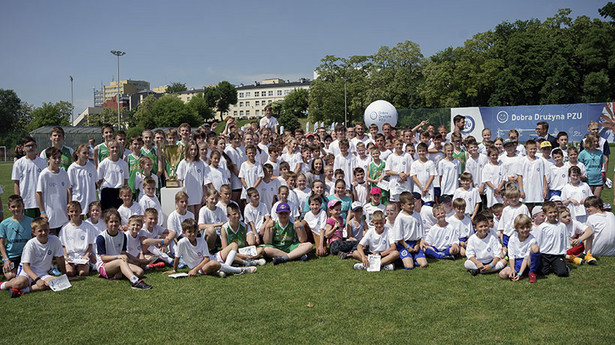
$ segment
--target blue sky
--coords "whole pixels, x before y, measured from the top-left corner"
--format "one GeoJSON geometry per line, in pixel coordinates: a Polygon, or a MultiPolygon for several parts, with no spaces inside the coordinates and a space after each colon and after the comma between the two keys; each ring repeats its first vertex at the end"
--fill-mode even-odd
{"type": "Polygon", "coordinates": [[[606,1],[585,0],[553,1],[539,0],[409,1],[319,0],[301,1],[157,1],[18,1],[0,0],[0,88],[14,90],[23,101],[39,106],[44,102],[70,101],[70,74],[74,79],[75,115],[94,102],[92,90],[116,78],[116,59],[109,50],[122,50],[127,54],[120,58],[120,79],[148,80],[153,88],[177,81],[196,88],[226,80],[234,84],[247,83],[271,77],[295,80],[301,77],[312,78],[314,69],[325,55],[348,56],[374,54],[380,46],[392,46],[407,39],[418,43],[425,57],[450,46],[459,46],[474,34],[489,30],[503,21],[536,18],[543,20],[555,14],[558,8],[572,8],[572,18],[582,15],[599,18],[597,9],[605,5],[606,1]]]}

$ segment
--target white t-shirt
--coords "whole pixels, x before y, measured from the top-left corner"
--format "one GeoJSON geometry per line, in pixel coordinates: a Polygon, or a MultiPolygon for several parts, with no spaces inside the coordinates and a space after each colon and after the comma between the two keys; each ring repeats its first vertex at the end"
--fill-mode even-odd
{"type": "Polygon", "coordinates": [[[497,203],[502,203],[502,200],[500,196],[495,197],[494,192],[495,190],[490,187],[486,182],[490,182],[496,189],[502,181],[502,168],[501,164],[495,165],[488,163],[483,167],[482,174],[482,178],[481,183],[485,185],[485,193],[487,200],[487,207],[491,207],[497,203]]]}
{"type": "Polygon", "coordinates": [[[441,178],[440,183],[441,195],[452,195],[458,187],[458,177],[461,172],[460,169],[460,165],[458,160],[454,159],[450,161],[446,159],[442,159],[438,164],[438,171],[441,178]]]}
{"type": "Polygon", "coordinates": [[[508,244],[508,255],[510,259],[524,259],[529,257],[531,251],[531,247],[533,244],[537,244],[536,238],[530,233],[528,237],[522,242],[520,242],[517,231],[515,231],[510,237],[508,244]]]}
{"type": "Polygon", "coordinates": [[[559,255],[565,255],[569,244],[567,234],[568,232],[565,225],[559,222],[555,224],[552,224],[545,221],[536,228],[534,232],[536,238],[542,254],[559,255]]]}
{"type": "Polygon", "coordinates": [[[363,213],[365,217],[368,228],[372,229],[373,228],[373,224],[371,221],[372,216],[375,212],[379,210],[383,212],[384,213],[386,209],[386,205],[379,203],[378,205],[374,205],[370,202],[364,205],[363,206],[363,213]]]}
{"type": "Polygon", "coordinates": [[[522,171],[522,157],[518,156],[508,157],[506,153],[505,153],[499,157],[502,164],[502,178],[507,181],[509,177],[512,177],[516,176],[521,175],[522,171]]]}
{"type": "Polygon", "coordinates": [[[144,195],[140,198],[139,203],[140,207],[141,206],[143,213],[143,215],[148,208],[153,208],[157,210],[158,214],[158,225],[162,225],[164,220],[160,202],[156,196],[150,196],[144,195]]]}
{"type": "Polygon", "coordinates": [[[359,243],[364,247],[368,248],[369,251],[375,253],[380,253],[386,251],[390,246],[390,242],[388,232],[389,228],[385,226],[382,234],[378,234],[374,229],[369,229],[365,234],[359,243]]]}
{"type": "Polygon", "coordinates": [[[125,181],[129,179],[129,169],[128,165],[125,160],[119,159],[114,162],[108,157],[98,164],[98,174],[99,180],[102,180],[102,184],[100,185],[100,189],[111,188],[121,188],[124,184],[125,181]]]}
{"type": "Polygon", "coordinates": [[[468,154],[465,165],[465,172],[469,172],[472,176],[473,180],[472,179],[474,188],[479,188],[482,180],[482,173],[483,169],[489,162],[487,155],[479,154],[476,160],[472,156],[468,154]]]}
{"type": "MultiPolygon", "coordinates": [[[[290,200],[287,200],[287,204],[289,205],[290,209],[290,221],[293,222],[301,217],[300,216],[300,211],[298,205],[294,202],[290,200]]],[[[269,213],[273,221],[277,221],[278,220],[278,216],[276,212],[277,208],[277,207],[281,202],[282,201],[277,201],[272,207],[269,213]]]]}
{"type": "Polygon", "coordinates": [[[456,189],[453,196],[453,200],[460,198],[466,200],[466,205],[465,212],[466,216],[471,216],[473,213],[477,204],[481,202],[480,195],[477,188],[471,186],[469,190],[465,190],[465,189],[461,187],[456,189]]]}
{"type": "Polygon", "coordinates": [[[207,242],[202,238],[196,238],[196,245],[191,244],[188,238],[183,238],[178,241],[176,251],[176,257],[181,257],[188,267],[192,269],[197,266],[202,262],[205,257],[210,257],[207,242]]]}
{"type": "Polygon", "coordinates": [[[261,179],[261,183],[256,187],[259,193],[260,197],[260,202],[264,203],[268,207],[272,205],[275,199],[274,198],[278,193],[280,185],[280,181],[277,179],[271,179],[268,183],[261,179]]]}
{"type": "Polygon", "coordinates": [[[341,154],[336,155],[334,161],[333,170],[342,169],[344,172],[344,180],[346,184],[346,189],[350,189],[353,179],[353,167],[354,157],[350,152],[345,157],[341,154]]]}
{"type": "Polygon", "coordinates": [[[469,258],[474,257],[482,263],[490,263],[495,257],[500,255],[501,250],[502,246],[498,238],[489,232],[486,237],[482,239],[475,234],[472,235],[468,240],[466,248],[466,257],[469,258]]]}
{"type": "Polygon", "coordinates": [[[96,231],[94,239],[95,240],[97,235],[98,235],[107,229],[106,225],[102,218],[99,218],[98,222],[95,225],[92,221],[90,217],[83,222],[86,222],[93,226],[94,227],[96,231]]]}
{"type": "Polygon", "coordinates": [[[168,229],[176,232],[176,237],[178,237],[182,232],[182,228],[181,224],[184,220],[189,219],[194,219],[194,214],[187,210],[185,215],[183,215],[179,214],[176,209],[175,211],[174,211],[170,214],[169,215],[167,219],[167,227],[168,229]]]}
{"type": "Polygon", "coordinates": [[[508,206],[504,207],[497,229],[499,231],[503,231],[503,234],[510,237],[514,232],[514,220],[519,214],[524,214],[531,218],[529,211],[526,205],[522,204],[516,206],[508,206]]]}
{"type": "MultiPolygon", "coordinates": [[[[238,170],[243,162],[247,160],[245,153],[245,149],[241,146],[234,148],[229,144],[224,151],[231,160],[231,162],[226,162],[230,170],[231,164],[234,164],[238,170]]],[[[233,190],[240,189],[242,188],[241,182],[238,177],[238,176],[234,174],[231,169],[231,186],[233,190]]]]}
{"type": "Polygon", "coordinates": [[[146,231],[141,229],[138,233],[136,237],[133,237],[128,230],[125,232],[126,238],[126,252],[131,255],[138,258],[141,253],[142,253],[142,249],[141,240],[146,237],[146,231]]]}
{"type": "MultiPolygon", "coordinates": [[[[410,173],[412,163],[412,159],[410,155],[404,152],[400,156],[396,153],[390,154],[386,160],[385,171],[394,171],[400,173],[410,173]]],[[[412,180],[410,176],[403,182],[400,183],[399,180],[400,179],[398,175],[390,175],[389,178],[389,190],[392,195],[398,195],[405,191],[409,191],[412,190],[412,180]]]]}
{"type": "Polygon", "coordinates": [[[549,184],[549,190],[562,191],[563,187],[568,183],[568,170],[564,164],[562,167],[558,167],[555,165],[549,166],[547,180],[549,184]]]}
{"type": "Polygon", "coordinates": [[[55,173],[48,169],[44,169],[39,176],[36,191],[42,193],[43,204],[47,215],[48,216],[49,226],[52,229],[60,227],[67,223],[69,219],[66,212],[66,206],[68,202],[68,190],[71,186],[67,172],[61,169],[56,173],[55,173]]]}
{"type": "Polygon", "coordinates": [[[89,245],[95,246],[95,236],[97,236],[97,230],[89,223],[84,221],[78,226],[68,223],[62,227],[59,238],[62,244],[66,249],[67,256],[72,259],[81,259],[86,253],[89,245]]]}
{"type": "Polygon", "coordinates": [[[364,159],[360,158],[358,155],[353,157],[353,170],[357,167],[361,167],[364,171],[366,177],[369,173],[369,165],[372,161],[372,157],[370,155],[366,155],[364,159]]]}
{"type": "MultiPolygon", "coordinates": [[[[58,237],[49,234],[47,243],[43,244],[39,242],[37,238],[33,238],[28,241],[24,247],[21,258],[21,263],[29,263],[31,268],[35,275],[40,277],[48,275],[47,271],[51,268],[53,257],[63,257],[63,251],[61,242],[58,237]]],[[[23,269],[20,275],[27,276],[27,275],[23,269]]]]}
{"type": "Polygon", "coordinates": [[[589,186],[584,182],[580,182],[580,184],[576,186],[569,183],[564,186],[561,191],[561,198],[563,202],[569,199],[573,199],[580,203],[576,207],[573,203],[569,203],[567,207],[570,211],[571,217],[584,219],[587,214],[584,205],[580,202],[593,194],[589,186]]]}
{"type": "Polygon", "coordinates": [[[395,220],[394,224],[390,231],[389,238],[391,244],[397,242],[401,240],[406,241],[416,241],[420,240],[423,236],[423,230],[421,225],[414,216],[406,214],[405,212],[400,212],[397,216],[395,220]]]}
{"type": "Polygon", "coordinates": [[[302,162],[301,154],[298,152],[294,152],[296,153],[285,153],[281,155],[281,161],[284,161],[288,163],[290,167],[290,171],[295,171],[297,164],[303,163],[302,162]]]}
{"type": "MultiPolygon", "coordinates": [[[[223,223],[228,221],[227,214],[226,210],[218,206],[213,210],[209,209],[205,204],[199,211],[199,215],[198,224],[212,224],[223,223]]],[[[220,231],[220,227],[217,227],[216,230],[219,236],[220,231]]]]}
{"type": "Polygon", "coordinates": [[[259,177],[262,178],[264,177],[264,173],[261,165],[257,161],[254,165],[245,160],[241,165],[238,177],[243,178],[245,182],[247,187],[242,188],[241,197],[243,199],[247,199],[247,189],[254,186],[259,177]]]}
{"type": "Polygon", "coordinates": [[[254,222],[255,229],[249,229],[256,233],[260,233],[260,229],[264,222],[265,216],[270,215],[268,207],[261,202],[257,205],[259,206],[255,207],[250,203],[246,204],[244,211],[244,221],[248,226],[250,222],[254,222]]]}
{"type": "MultiPolygon", "coordinates": [[[[434,162],[428,160],[424,163],[419,160],[415,160],[411,165],[411,176],[414,177],[415,175],[423,187],[426,185],[430,177],[433,177],[433,180],[429,187],[428,191],[426,195],[422,196],[422,200],[425,202],[432,202],[434,199],[434,186],[433,182],[437,176],[436,166],[435,166],[434,162]]],[[[422,195],[422,188],[417,185],[413,183],[414,187],[413,191],[418,193],[422,195]]]]}
{"type": "Polygon", "coordinates": [[[203,198],[203,188],[205,181],[206,166],[201,160],[197,161],[189,162],[185,160],[181,160],[177,168],[177,174],[178,180],[183,181],[184,190],[188,195],[188,206],[196,205],[200,205],[203,198]]]}
{"type": "Polygon", "coordinates": [[[615,256],[615,215],[610,212],[598,213],[588,216],[587,223],[594,231],[594,236],[592,254],[599,256],[615,256]]]}
{"type": "Polygon", "coordinates": [[[82,214],[87,214],[89,205],[92,202],[97,200],[96,187],[95,183],[99,180],[96,168],[92,162],[88,161],[83,167],[75,162],[70,165],[67,171],[70,183],[72,187],[72,200],[80,203],[82,210],[82,214]]]}
{"type": "MultiPolygon", "coordinates": [[[[587,171],[585,166],[584,163],[577,161],[577,163],[575,166],[579,167],[579,168],[581,172],[581,177],[587,177],[587,171]]],[[[566,162],[564,165],[566,166],[567,170],[568,171],[570,167],[574,166],[568,162],[566,162]]]]}
{"type": "Polygon", "coordinates": [[[307,223],[313,233],[320,235],[320,233],[325,227],[327,219],[327,214],[324,210],[320,210],[318,214],[315,215],[310,211],[306,213],[304,219],[307,223]]]}
{"type": "Polygon", "coordinates": [[[454,214],[446,219],[451,226],[456,227],[459,234],[459,239],[465,238],[467,239],[475,233],[470,217],[466,216],[461,220],[458,219],[455,214],[454,214]]]}
{"type": "MultiPolygon", "coordinates": [[[[567,230],[567,236],[572,239],[580,237],[584,232],[587,228],[588,226],[572,218],[570,224],[563,224],[566,226],[567,230]]],[[[570,242],[568,242],[568,248],[570,248],[570,242]]]]}
{"type": "Polygon", "coordinates": [[[226,170],[209,166],[209,172],[205,178],[205,184],[211,183],[216,190],[220,193],[220,187],[225,184],[231,184],[230,178],[226,170]]]}
{"type": "Polygon", "coordinates": [[[260,123],[260,127],[263,128],[268,128],[272,130],[275,130],[275,126],[278,126],[278,122],[276,118],[272,116],[268,118],[268,117],[264,116],[266,117],[261,118],[260,123]]]}
{"type": "Polygon", "coordinates": [[[528,156],[521,158],[522,165],[521,174],[523,177],[523,188],[525,193],[525,197],[524,201],[530,203],[543,202],[544,200],[543,193],[544,183],[547,172],[544,159],[536,158],[534,160],[530,160],[528,156]]]}
{"type": "Polygon", "coordinates": [[[130,207],[126,207],[122,204],[118,209],[118,213],[120,214],[121,218],[121,224],[123,225],[127,225],[130,217],[134,215],[138,215],[142,216],[144,213],[142,208],[140,204],[136,202],[132,202],[132,204],[130,207]]]}
{"type": "Polygon", "coordinates": [[[448,224],[444,227],[439,226],[436,222],[436,224],[432,226],[427,234],[424,239],[429,245],[435,248],[440,251],[444,250],[451,247],[454,244],[459,242],[459,235],[458,228],[450,224],[448,224]]]}
{"type": "Polygon", "coordinates": [[[423,205],[421,208],[420,214],[423,225],[424,228],[426,233],[430,230],[432,226],[436,224],[437,222],[436,218],[433,215],[433,207],[431,206],[423,205]]]}
{"type": "Polygon", "coordinates": [[[38,208],[38,205],[36,201],[36,191],[37,183],[40,173],[48,166],[45,160],[37,156],[32,160],[30,160],[25,156],[17,160],[14,164],[12,170],[11,180],[19,182],[20,195],[22,196],[24,203],[24,208],[27,209],[38,208]]]}

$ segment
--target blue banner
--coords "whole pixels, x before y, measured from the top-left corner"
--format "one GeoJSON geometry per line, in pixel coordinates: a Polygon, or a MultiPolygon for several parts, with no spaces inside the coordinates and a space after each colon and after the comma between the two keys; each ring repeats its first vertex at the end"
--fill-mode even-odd
{"type": "MultiPolygon", "coordinates": [[[[492,135],[492,140],[498,137],[507,138],[509,129],[516,129],[519,133],[519,142],[524,142],[536,136],[536,124],[543,121],[549,124],[549,134],[556,136],[558,132],[567,132],[570,142],[581,142],[587,133],[587,128],[590,121],[601,122],[601,115],[609,116],[609,109],[613,109],[615,103],[584,103],[580,104],[550,105],[513,106],[497,107],[481,107],[451,108],[451,121],[455,115],[463,115],[466,119],[466,124],[463,134],[474,136],[479,142],[483,141],[481,134],[483,128],[490,128],[492,135]]],[[[612,142],[613,133],[605,128],[601,128],[600,135],[612,142]]]]}

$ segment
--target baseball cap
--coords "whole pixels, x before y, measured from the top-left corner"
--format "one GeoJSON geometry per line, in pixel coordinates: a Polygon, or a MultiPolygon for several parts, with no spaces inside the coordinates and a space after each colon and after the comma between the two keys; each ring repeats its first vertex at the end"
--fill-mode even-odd
{"type": "Polygon", "coordinates": [[[341,200],[335,199],[331,199],[333,200],[328,201],[327,207],[330,208],[334,207],[335,206],[339,203],[341,203],[341,200]]]}
{"type": "Polygon", "coordinates": [[[448,195],[444,195],[440,197],[440,203],[447,203],[452,202],[452,197],[448,195]]]}
{"type": "Polygon", "coordinates": [[[282,203],[279,203],[276,209],[276,213],[280,213],[289,212],[290,214],[290,209],[289,205],[285,202],[280,202],[282,203]]]}
{"type": "Polygon", "coordinates": [[[532,217],[533,217],[538,214],[544,212],[542,207],[540,206],[535,206],[532,210],[532,217]]]}
{"type": "Polygon", "coordinates": [[[550,148],[552,147],[551,143],[547,140],[545,140],[540,143],[540,147],[541,149],[544,148],[548,148],[546,147],[550,148]]]}
{"type": "Polygon", "coordinates": [[[360,209],[362,209],[362,203],[359,201],[354,201],[351,205],[351,209],[352,211],[356,211],[360,209]]]}
{"type": "Polygon", "coordinates": [[[507,138],[505,140],[504,138],[503,145],[504,146],[511,144],[516,144],[515,141],[511,140],[513,139],[507,138]]]}
{"type": "Polygon", "coordinates": [[[372,187],[370,191],[370,195],[381,195],[382,193],[381,189],[378,187],[372,187]]]}
{"type": "Polygon", "coordinates": [[[313,137],[314,137],[314,134],[310,132],[311,133],[307,133],[305,136],[306,138],[313,137]]]}
{"type": "Polygon", "coordinates": [[[557,195],[553,195],[550,199],[550,201],[562,201],[561,196],[557,195]]]}

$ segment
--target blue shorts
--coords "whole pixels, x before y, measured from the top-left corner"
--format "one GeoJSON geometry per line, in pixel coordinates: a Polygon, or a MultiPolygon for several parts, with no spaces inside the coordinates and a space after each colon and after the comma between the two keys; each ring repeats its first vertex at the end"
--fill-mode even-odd
{"type": "Polygon", "coordinates": [[[556,196],[561,196],[561,191],[557,190],[549,190],[547,198],[548,201],[549,199],[550,201],[551,197],[558,195],[556,196]]]}
{"type": "Polygon", "coordinates": [[[459,238],[459,242],[466,242],[467,244],[468,237],[461,237],[463,238],[459,238]]]}
{"type": "Polygon", "coordinates": [[[440,196],[441,194],[441,188],[439,187],[434,187],[434,195],[436,196],[440,196]]]}
{"type": "MultiPolygon", "coordinates": [[[[407,257],[411,257],[415,262],[417,258],[425,258],[425,255],[423,251],[419,246],[419,252],[412,253],[408,252],[401,244],[397,243],[396,244],[396,250],[399,252],[400,256],[400,260],[402,260],[407,257]]],[[[416,245],[417,241],[406,241],[406,242],[410,247],[414,247],[416,245]]]]}
{"type": "MultiPolygon", "coordinates": [[[[520,272],[521,266],[524,259],[522,258],[516,258],[515,261],[514,268],[516,272],[520,272]]],[[[529,265],[528,265],[524,271],[527,271],[529,269],[529,265]]],[[[523,274],[526,272],[521,272],[523,274]]]]}
{"type": "Polygon", "coordinates": [[[503,234],[502,238],[502,242],[503,246],[507,248],[508,247],[509,237],[508,235],[503,234]]]}

